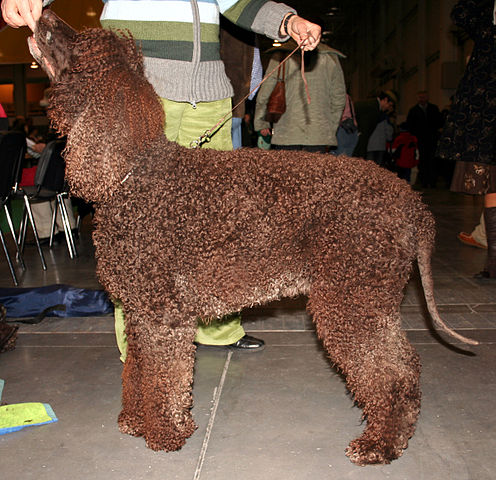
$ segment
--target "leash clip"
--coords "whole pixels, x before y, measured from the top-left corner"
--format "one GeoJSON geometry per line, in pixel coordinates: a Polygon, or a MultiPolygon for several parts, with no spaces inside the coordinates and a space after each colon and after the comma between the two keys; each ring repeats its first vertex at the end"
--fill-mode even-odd
{"type": "Polygon", "coordinates": [[[197,139],[190,142],[190,148],[196,149],[201,147],[203,143],[207,143],[211,141],[211,138],[212,134],[211,130],[206,130],[204,134],[202,135],[197,139]]]}

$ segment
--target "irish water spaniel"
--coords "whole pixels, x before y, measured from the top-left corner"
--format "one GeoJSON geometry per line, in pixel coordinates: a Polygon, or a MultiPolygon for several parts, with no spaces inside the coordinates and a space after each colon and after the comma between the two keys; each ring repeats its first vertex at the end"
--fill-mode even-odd
{"type": "Polygon", "coordinates": [[[144,437],[149,448],[168,451],[180,449],[196,427],[191,415],[195,333],[198,318],[208,319],[284,297],[305,294],[318,334],[333,364],[341,371],[368,424],[362,436],[351,442],[345,453],[357,464],[387,463],[401,455],[413,433],[420,407],[420,359],[400,327],[400,304],[415,258],[418,262],[430,312],[440,322],[433,299],[430,259],[435,233],[433,218],[417,193],[391,173],[361,159],[318,154],[244,149],[231,152],[183,148],[167,140],[163,133],[164,115],[158,98],[144,76],[141,55],[130,36],[97,29],[77,33],[47,10],[38,24],[30,49],[52,79],[49,115],[54,126],[67,137],[66,172],[73,193],[96,205],[94,238],[99,279],[111,295],[123,301],[128,339],[128,354],[123,373],[122,411],[118,421],[121,432],[144,437]]]}

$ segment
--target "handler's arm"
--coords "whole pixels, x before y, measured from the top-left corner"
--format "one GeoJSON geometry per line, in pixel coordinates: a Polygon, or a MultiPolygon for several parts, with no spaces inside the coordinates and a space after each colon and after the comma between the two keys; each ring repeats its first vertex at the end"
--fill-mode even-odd
{"type": "Polygon", "coordinates": [[[303,50],[314,50],[320,41],[321,35],[321,27],[298,16],[293,8],[281,3],[270,0],[216,0],[220,8],[220,12],[230,21],[241,27],[266,36],[270,38],[285,41],[291,37],[298,43],[303,42],[303,50]]]}

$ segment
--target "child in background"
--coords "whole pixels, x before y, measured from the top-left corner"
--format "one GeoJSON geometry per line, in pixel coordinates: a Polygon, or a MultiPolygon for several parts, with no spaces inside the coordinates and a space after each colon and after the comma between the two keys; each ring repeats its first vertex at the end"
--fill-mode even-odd
{"type": "Polygon", "coordinates": [[[400,132],[393,142],[392,147],[392,151],[393,159],[395,159],[396,169],[399,178],[403,179],[410,182],[411,176],[411,169],[419,164],[419,154],[417,138],[408,131],[408,126],[406,122],[403,122],[399,127],[400,132]]]}

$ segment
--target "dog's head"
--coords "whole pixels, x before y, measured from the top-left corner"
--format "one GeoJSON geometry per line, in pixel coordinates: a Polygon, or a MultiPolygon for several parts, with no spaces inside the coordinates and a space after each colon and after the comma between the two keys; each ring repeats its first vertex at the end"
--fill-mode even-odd
{"type": "Polygon", "coordinates": [[[28,44],[31,54],[46,72],[52,82],[56,82],[62,78],[67,72],[70,67],[71,61],[71,57],[67,53],[72,51],[72,46],[77,34],[75,30],[49,10],[46,10],[37,24],[35,32],[33,36],[28,38],[28,44]]]}
{"type": "Polygon", "coordinates": [[[31,53],[47,73],[52,83],[52,89],[49,97],[48,114],[53,126],[63,135],[68,135],[68,146],[66,154],[66,171],[69,182],[74,193],[90,201],[103,201],[116,190],[127,173],[134,168],[137,154],[146,150],[157,137],[163,135],[164,115],[159,99],[144,75],[142,56],[131,36],[122,32],[117,33],[102,29],[88,29],[78,33],[50,10],[45,10],[37,24],[34,34],[28,41],[31,53]]]}

